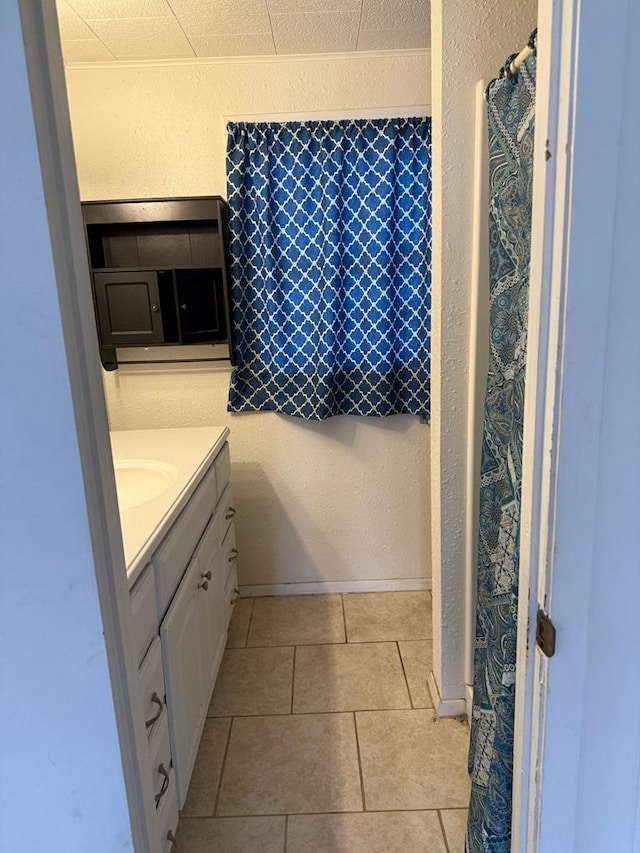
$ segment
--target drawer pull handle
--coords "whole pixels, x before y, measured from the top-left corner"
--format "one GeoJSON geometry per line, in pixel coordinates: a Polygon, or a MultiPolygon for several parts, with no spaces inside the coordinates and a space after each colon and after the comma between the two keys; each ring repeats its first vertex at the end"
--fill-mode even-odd
{"type": "Polygon", "coordinates": [[[241,596],[240,592],[238,588],[234,588],[234,595],[232,599],[231,598],[231,603],[232,605],[236,603],[236,602],[241,596]]]}
{"type": "Polygon", "coordinates": [[[158,768],[158,772],[163,778],[162,786],[159,793],[155,795],[155,801],[156,807],[164,795],[165,795],[169,785],[169,774],[164,765],[165,764],[160,764],[158,768]]]}
{"type": "Polygon", "coordinates": [[[145,722],[145,725],[147,729],[151,728],[154,724],[160,717],[162,713],[164,705],[157,692],[152,693],[151,701],[158,705],[158,710],[156,714],[145,722]]]}
{"type": "Polygon", "coordinates": [[[205,591],[207,591],[209,587],[208,579],[207,581],[206,579],[197,585],[198,590],[199,589],[203,589],[205,591]]]}
{"type": "Polygon", "coordinates": [[[173,830],[169,830],[167,834],[167,839],[170,843],[173,850],[178,850],[178,846],[176,837],[173,830]]]}
{"type": "Polygon", "coordinates": [[[235,548],[232,548],[227,562],[232,563],[236,561],[239,553],[238,549],[234,547],[235,548]]]}
{"type": "Polygon", "coordinates": [[[227,513],[225,515],[225,520],[228,520],[233,519],[236,513],[236,509],[232,506],[229,506],[228,509],[227,513]]]}
{"type": "Polygon", "coordinates": [[[206,571],[208,572],[201,573],[201,578],[208,580],[212,580],[212,574],[211,570],[206,571]]]}

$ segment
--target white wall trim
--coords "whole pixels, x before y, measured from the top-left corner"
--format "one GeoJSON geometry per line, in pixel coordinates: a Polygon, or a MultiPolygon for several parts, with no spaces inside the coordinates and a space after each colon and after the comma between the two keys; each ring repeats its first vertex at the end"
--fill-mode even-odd
{"type": "Polygon", "coordinates": [[[455,699],[442,699],[436,681],[433,671],[429,671],[427,684],[437,718],[456,718],[468,715],[468,701],[466,697],[455,699]]]}
{"type": "Polygon", "coordinates": [[[465,678],[468,684],[473,681],[476,615],[480,477],[484,420],[484,403],[488,365],[488,301],[489,292],[488,219],[487,212],[489,208],[488,190],[489,178],[487,113],[484,95],[488,79],[477,81],[475,104],[475,164],[474,173],[472,267],[469,350],[470,354],[467,419],[467,435],[465,557],[465,678]]]}
{"type": "Polygon", "coordinates": [[[469,725],[471,725],[472,716],[473,708],[473,686],[470,684],[466,684],[466,714],[469,725]]]}
{"type": "Polygon", "coordinates": [[[67,62],[64,67],[68,70],[77,70],[139,68],[152,68],[175,67],[259,64],[283,64],[330,61],[335,62],[343,62],[369,60],[382,60],[430,56],[431,48],[419,48],[421,49],[362,51],[310,54],[268,55],[221,57],[187,57],[171,59],[156,59],[122,60],[87,62],[67,62]]]}
{"type": "Polygon", "coordinates": [[[239,591],[243,597],[277,596],[288,595],[304,595],[342,593],[382,592],[391,591],[419,591],[431,589],[431,580],[427,578],[407,578],[409,579],[333,581],[254,585],[239,586],[239,591]]]}

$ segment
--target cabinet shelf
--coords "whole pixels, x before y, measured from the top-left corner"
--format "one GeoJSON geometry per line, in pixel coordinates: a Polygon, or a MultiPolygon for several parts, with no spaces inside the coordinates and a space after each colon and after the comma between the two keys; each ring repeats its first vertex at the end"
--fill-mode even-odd
{"type": "Polygon", "coordinates": [[[207,343],[224,343],[228,346],[229,359],[233,365],[226,220],[226,204],[220,196],[195,198],[89,202],[82,205],[93,290],[101,357],[104,368],[110,371],[118,366],[116,347],[192,345],[207,343]]]}

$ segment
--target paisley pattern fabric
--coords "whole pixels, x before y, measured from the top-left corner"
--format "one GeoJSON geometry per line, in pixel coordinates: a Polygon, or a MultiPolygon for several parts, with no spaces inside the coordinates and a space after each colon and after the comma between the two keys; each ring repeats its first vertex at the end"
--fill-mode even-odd
{"type": "Polygon", "coordinates": [[[517,617],[523,423],[529,283],[536,62],[534,53],[513,76],[507,71],[513,57],[508,58],[503,76],[487,88],[489,140],[490,209],[489,228],[490,275],[489,368],[486,392],[480,486],[480,509],[473,706],[469,763],[472,786],[465,853],[509,853],[511,846],[511,828],[517,617]]]}
{"type": "Polygon", "coordinates": [[[431,120],[422,118],[230,124],[228,128],[227,173],[235,360],[227,409],[234,412],[268,410],[309,419],[321,419],[340,414],[383,416],[399,413],[429,414],[431,263],[431,120]]]}

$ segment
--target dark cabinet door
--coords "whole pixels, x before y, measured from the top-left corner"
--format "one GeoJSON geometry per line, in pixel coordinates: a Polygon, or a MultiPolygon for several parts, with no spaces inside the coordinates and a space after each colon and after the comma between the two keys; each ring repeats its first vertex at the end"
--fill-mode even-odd
{"type": "Polygon", "coordinates": [[[176,293],[178,308],[180,335],[183,344],[188,344],[226,340],[226,325],[222,289],[223,285],[221,271],[216,269],[202,269],[186,270],[175,270],[176,293]]]}
{"type": "Polygon", "coordinates": [[[101,345],[120,346],[161,343],[164,341],[157,273],[152,271],[134,272],[107,272],[94,274],[94,284],[101,345]]]}

